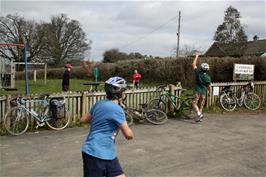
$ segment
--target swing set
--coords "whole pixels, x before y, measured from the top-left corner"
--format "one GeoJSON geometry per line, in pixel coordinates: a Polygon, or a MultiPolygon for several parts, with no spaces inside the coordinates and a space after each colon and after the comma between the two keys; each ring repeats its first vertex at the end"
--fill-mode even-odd
{"type": "Polygon", "coordinates": [[[21,49],[24,49],[24,62],[14,62],[13,60],[9,61],[9,63],[5,60],[7,59],[0,58],[1,63],[0,64],[0,89],[6,90],[9,91],[17,90],[15,87],[15,79],[16,65],[21,65],[21,64],[25,65],[25,86],[26,96],[28,96],[29,92],[28,72],[28,66],[29,64],[34,65],[44,65],[44,71],[45,69],[44,79],[46,84],[47,67],[46,63],[28,63],[27,60],[27,46],[25,42],[25,44],[7,43],[0,43],[0,47],[2,46],[6,46],[17,47],[18,49],[18,57],[20,57],[20,53],[21,49]]]}

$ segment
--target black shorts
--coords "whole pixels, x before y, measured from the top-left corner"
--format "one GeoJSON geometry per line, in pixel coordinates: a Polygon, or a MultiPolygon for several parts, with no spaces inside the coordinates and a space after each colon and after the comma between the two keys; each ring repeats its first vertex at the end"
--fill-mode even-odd
{"type": "Polygon", "coordinates": [[[119,162],[117,158],[116,158],[113,160],[105,160],[94,157],[83,152],[82,151],[83,165],[84,177],[104,177],[102,176],[109,177],[115,177],[123,174],[123,172],[119,162]]]}

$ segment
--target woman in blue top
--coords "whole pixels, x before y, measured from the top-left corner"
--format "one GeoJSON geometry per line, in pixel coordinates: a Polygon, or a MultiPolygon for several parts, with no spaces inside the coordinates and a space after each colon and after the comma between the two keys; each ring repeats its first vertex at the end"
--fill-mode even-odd
{"type": "Polygon", "coordinates": [[[87,123],[91,122],[90,131],[88,135],[82,148],[83,167],[84,173],[84,177],[100,177],[104,176],[109,177],[125,177],[116,155],[115,146],[115,139],[117,134],[120,129],[127,140],[133,139],[133,133],[127,124],[124,111],[119,105],[125,95],[125,91],[127,88],[126,82],[123,78],[119,77],[112,77],[105,82],[105,89],[107,100],[98,101],[92,108],[90,112],[82,116],[81,122],[87,123]]]}

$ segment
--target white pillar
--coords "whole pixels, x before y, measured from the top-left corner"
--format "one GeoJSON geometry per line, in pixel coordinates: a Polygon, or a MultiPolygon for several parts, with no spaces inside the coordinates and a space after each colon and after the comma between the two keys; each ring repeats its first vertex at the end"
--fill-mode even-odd
{"type": "Polygon", "coordinates": [[[14,88],[15,88],[15,78],[16,66],[13,61],[12,59],[11,64],[11,86],[9,87],[14,88]]]}
{"type": "Polygon", "coordinates": [[[36,76],[37,72],[38,71],[34,70],[34,82],[36,82],[36,76]]]}

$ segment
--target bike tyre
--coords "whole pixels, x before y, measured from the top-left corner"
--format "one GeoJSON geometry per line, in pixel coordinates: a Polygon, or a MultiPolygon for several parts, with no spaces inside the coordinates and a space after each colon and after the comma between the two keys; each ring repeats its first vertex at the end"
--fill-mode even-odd
{"type": "Polygon", "coordinates": [[[261,105],[261,101],[260,97],[256,94],[252,92],[250,92],[246,94],[244,98],[244,104],[247,109],[251,110],[255,110],[259,109],[261,105]]]}
{"type": "Polygon", "coordinates": [[[48,127],[54,130],[62,130],[64,129],[69,125],[70,121],[70,115],[67,109],[65,107],[64,112],[65,116],[61,118],[57,118],[52,116],[52,113],[49,109],[48,116],[50,120],[47,120],[46,123],[48,127]]]}
{"type": "Polygon", "coordinates": [[[145,111],[145,117],[147,121],[153,124],[158,125],[165,124],[167,122],[168,118],[165,112],[161,111],[162,110],[152,109],[147,109],[149,110],[145,111]]]}
{"type": "Polygon", "coordinates": [[[22,107],[18,106],[20,107],[15,107],[10,109],[6,114],[4,120],[4,126],[7,131],[12,135],[21,135],[26,132],[29,126],[29,117],[27,112],[24,107],[22,107]],[[16,120],[19,119],[21,120],[16,120]],[[14,130],[16,129],[17,131],[14,130]]]}
{"type": "Polygon", "coordinates": [[[153,99],[148,102],[148,109],[153,109],[160,110],[166,113],[167,113],[167,107],[166,103],[161,99],[157,98],[155,99],[153,99]]]}
{"type": "Polygon", "coordinates": [[[195,118],[195,114],[196,115],[194,110],[192,106],[192,99],[189,99],[185,101],[181,104],[180,111],[181,115],[186,118],[190,119],[195,118]]]}
{"type": "Polygon", "coordinates": [[[231,95],[229,95],[225,93],[223,93],[220,97],[219,102],[220,100],[220,104],[223,109],[227,111],[233,111],[236,107],[237,106],[236,99],[231,95]],[[232,101],[229,105],[228,103],[229,102],[225,99],[229,99],[232,101]]]}

